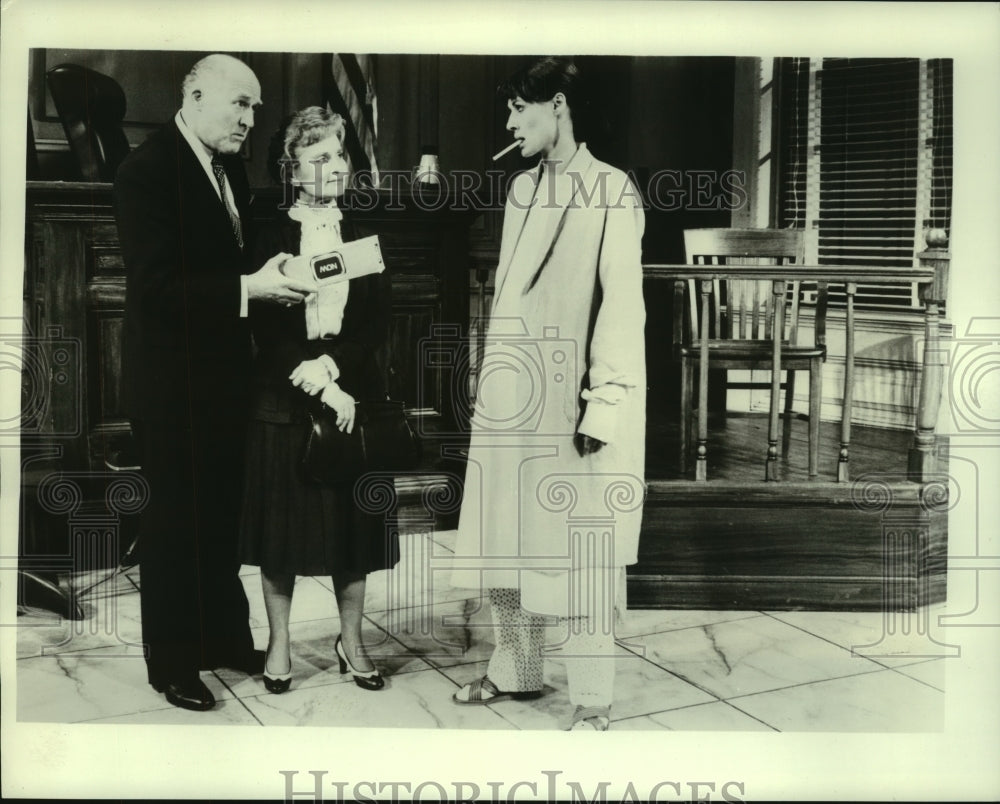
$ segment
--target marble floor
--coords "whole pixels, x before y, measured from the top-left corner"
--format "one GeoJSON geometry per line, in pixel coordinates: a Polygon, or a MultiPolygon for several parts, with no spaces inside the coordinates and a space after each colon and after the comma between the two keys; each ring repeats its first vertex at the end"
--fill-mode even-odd
{"type": "MultiPolygon", "coordinates": [[[[333,647],[339,626],[330,578],[298,578],[292,607],[293,684],[285,695],[267,694],[260,679],[226,669],[201,674],[219,703],[211,712],[197,713],[172,707],[146,683],[139,639],[139,571],[136,566],[94,587],[84,598],[85,620],[65,622],[49,612],[29,611],[18,617],[17,718],[23,722],[416,727],[442,729],[548,730],[565,728],[571,711],[557,628],[550,629],[545,695],[538,700],[503,702],[488,706],[458,706],[450,700],[455,689],[484,673],[493,638],[486,601],[448,585],[445,565],[453,544],[454,532],[404,536],[402,561],[394,570],[371,575],[367,587],[365,641],[388,680],[384,691],[364,691],[339,674],[333,647]]],[[[755,611],[632,610],[617,629],[616,693],[612,714],[612,730],[696,730],[784,732],[934,732],[943,729],[947,663],[919,625],[944,611],[936,607],[909,614],[755,611]]],[[[250,605],[256,647],[266,647],[267,630],[257,569],[244,566],[242,575],[250,605]]],[[[81,590],[107,573],[73,580],[81,590]]]]}

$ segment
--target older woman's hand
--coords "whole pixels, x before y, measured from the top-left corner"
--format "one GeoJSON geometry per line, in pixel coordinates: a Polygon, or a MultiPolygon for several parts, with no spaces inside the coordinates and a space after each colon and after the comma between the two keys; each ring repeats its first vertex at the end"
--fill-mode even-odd
{"type": "Polygon", "coordinates": [[[351,395],[343,391],[335,382],[331,382],[322,392],[321,401],[337,413],[336,425],[343,432],[352,433],[355,421],[355,411],[356,401],[351,395]]]}
{"type": "Polygon", "coordinates": [[[299,364],[289,377],[293,385],[300,388],[307,393],[314,396],[322,392],[327,385],[335,379],[325,361],[318,358],[303,361],[299,364]]]}

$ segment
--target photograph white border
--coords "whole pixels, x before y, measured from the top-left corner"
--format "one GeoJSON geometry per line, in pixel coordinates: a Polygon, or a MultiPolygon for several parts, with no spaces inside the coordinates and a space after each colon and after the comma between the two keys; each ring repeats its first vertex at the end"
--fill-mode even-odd
{"type": "MultiPolygon", "coordinates": [[[[393,782],[477,783],[485,793],[488,781],[533,781],[544,799],[547,770],[590,791],[607,780],[607,800],[621,800],[629,783],[641,798],[660,781],[715,781],[716,794],[729,780],[743,783],[742,799],[870,799],[952,800],[993,799],[999,795],[998,628],[951,629],[949,639],[962,645],[962,659],[948,660],[945,728],[941,733],[901,734],[638,732],[585,735],[521,731],[500,733],[369,729],[128,726],[17,723],[15,641],[18,463],[16,449],[0,448],[2,491],[0,566],[0,675],[2,682],[2,792],[5,797],[90,798],[283,798],[285,769],[299,771],[297,789],[309,790],[308,770],[327,770],[326,780],[393,782]]],[[[1000,234],[997,193],[1000,140],[1000,8],[997,4],[885,3],[571,2],[274,2],[207,0],[153,4],[107,0],[3,0],[0,51],[3,102],[0,137],[0,317],[21,318],[28,51],[33,47],[395,53],[574,53],[690,56],[908,56],[955,58],[955,148],[953,285],[948,311],[959,335],[973,316],[997,316],[1000,234]],[[976,266],[975,281],[965,281],[969,266],[976,266]]],[[[998,488],[998,449],[982,451],[981,489],[998,488]]],[[[948,530],[975,527],[972,510],[954,509],[948,530]]],[[[968,572],[949,577],[949,596],[970,580],[968,572]]],[[[2,390],[4,412],[16,392],[9,382],[2,390]]],[[[1000,555],[995,532],[980,542],[1000,555]]],[[[336,788],[327,786],[324,800],[335,800],[336,788]]]]}

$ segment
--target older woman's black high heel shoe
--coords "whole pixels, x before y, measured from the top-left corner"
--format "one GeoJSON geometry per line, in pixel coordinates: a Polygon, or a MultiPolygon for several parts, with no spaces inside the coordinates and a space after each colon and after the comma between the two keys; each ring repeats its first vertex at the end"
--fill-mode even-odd
{"type": "Polygon", "coordinates": [[[290,688],[291,678],[291,662],[289,659],[289,672],[281,675],[273,675],[268,672],[267,667],[267,659],[265,654],[264,669],[262,675],[265,688],[271,693],[276,694],[284,693],[290,688]]]}
{"type": "Polygon", "coordinates": [[[341,675],[350,671],[356,685],[364,689],[374,691],[382,689],[385,683],[378,669],[364,673],[358,671],[354,669],[347,657],[342,644],[341,636],[338,635],[335,646],[339,662],[339,668],[341,675]]]}

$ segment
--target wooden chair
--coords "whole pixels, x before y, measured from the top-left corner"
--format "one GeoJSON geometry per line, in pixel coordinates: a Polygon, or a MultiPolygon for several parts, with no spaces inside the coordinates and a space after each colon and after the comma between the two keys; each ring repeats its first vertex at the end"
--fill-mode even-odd
{"type": "MultiPolygon", "coordinates": [[[[737,280],[740,265],[802,265],[806,254],[816,254],[816,230],[728,229],[687,229],[684,234],[687,264],[726,266],[726,278],[712,279],[710,292],[708,362],[711,368],[745,370],[771,370],[773,359],[774,293],[777,286],[771,280],[737,280]]],[[[809,371],[809,478],[818,475],[819,427],[822,384],[822,364],[826,358],[825,323],[827,300],[827,283],[820,283],[816,292],[815,337],[813,344],[798,343],[800,282],[791,278],[785,285],[785,310],[780,357],[780,369],[787,370],[782,441],[785,456],[789,448],[795,371],[809,371]]],[[[701,306],[695,280],[688,281],[686,310],[680,298],[675,297],[674,324],[674,351],[682,369],[681,404],[681,470],[686,472],[692,422],[695,365],[699,360],[701,306]]]]}
{"type": "Polygon", "coordinates": [[[126,98],[121,86],[111,77],[82,66],[70,64],[61,64],[46,72],[48,85],[71,150],[77,161],[82,178],[86,181],[112,182],[118,166],[129,152],[130,147],[122,126],[126,108],[126,98]]]}

